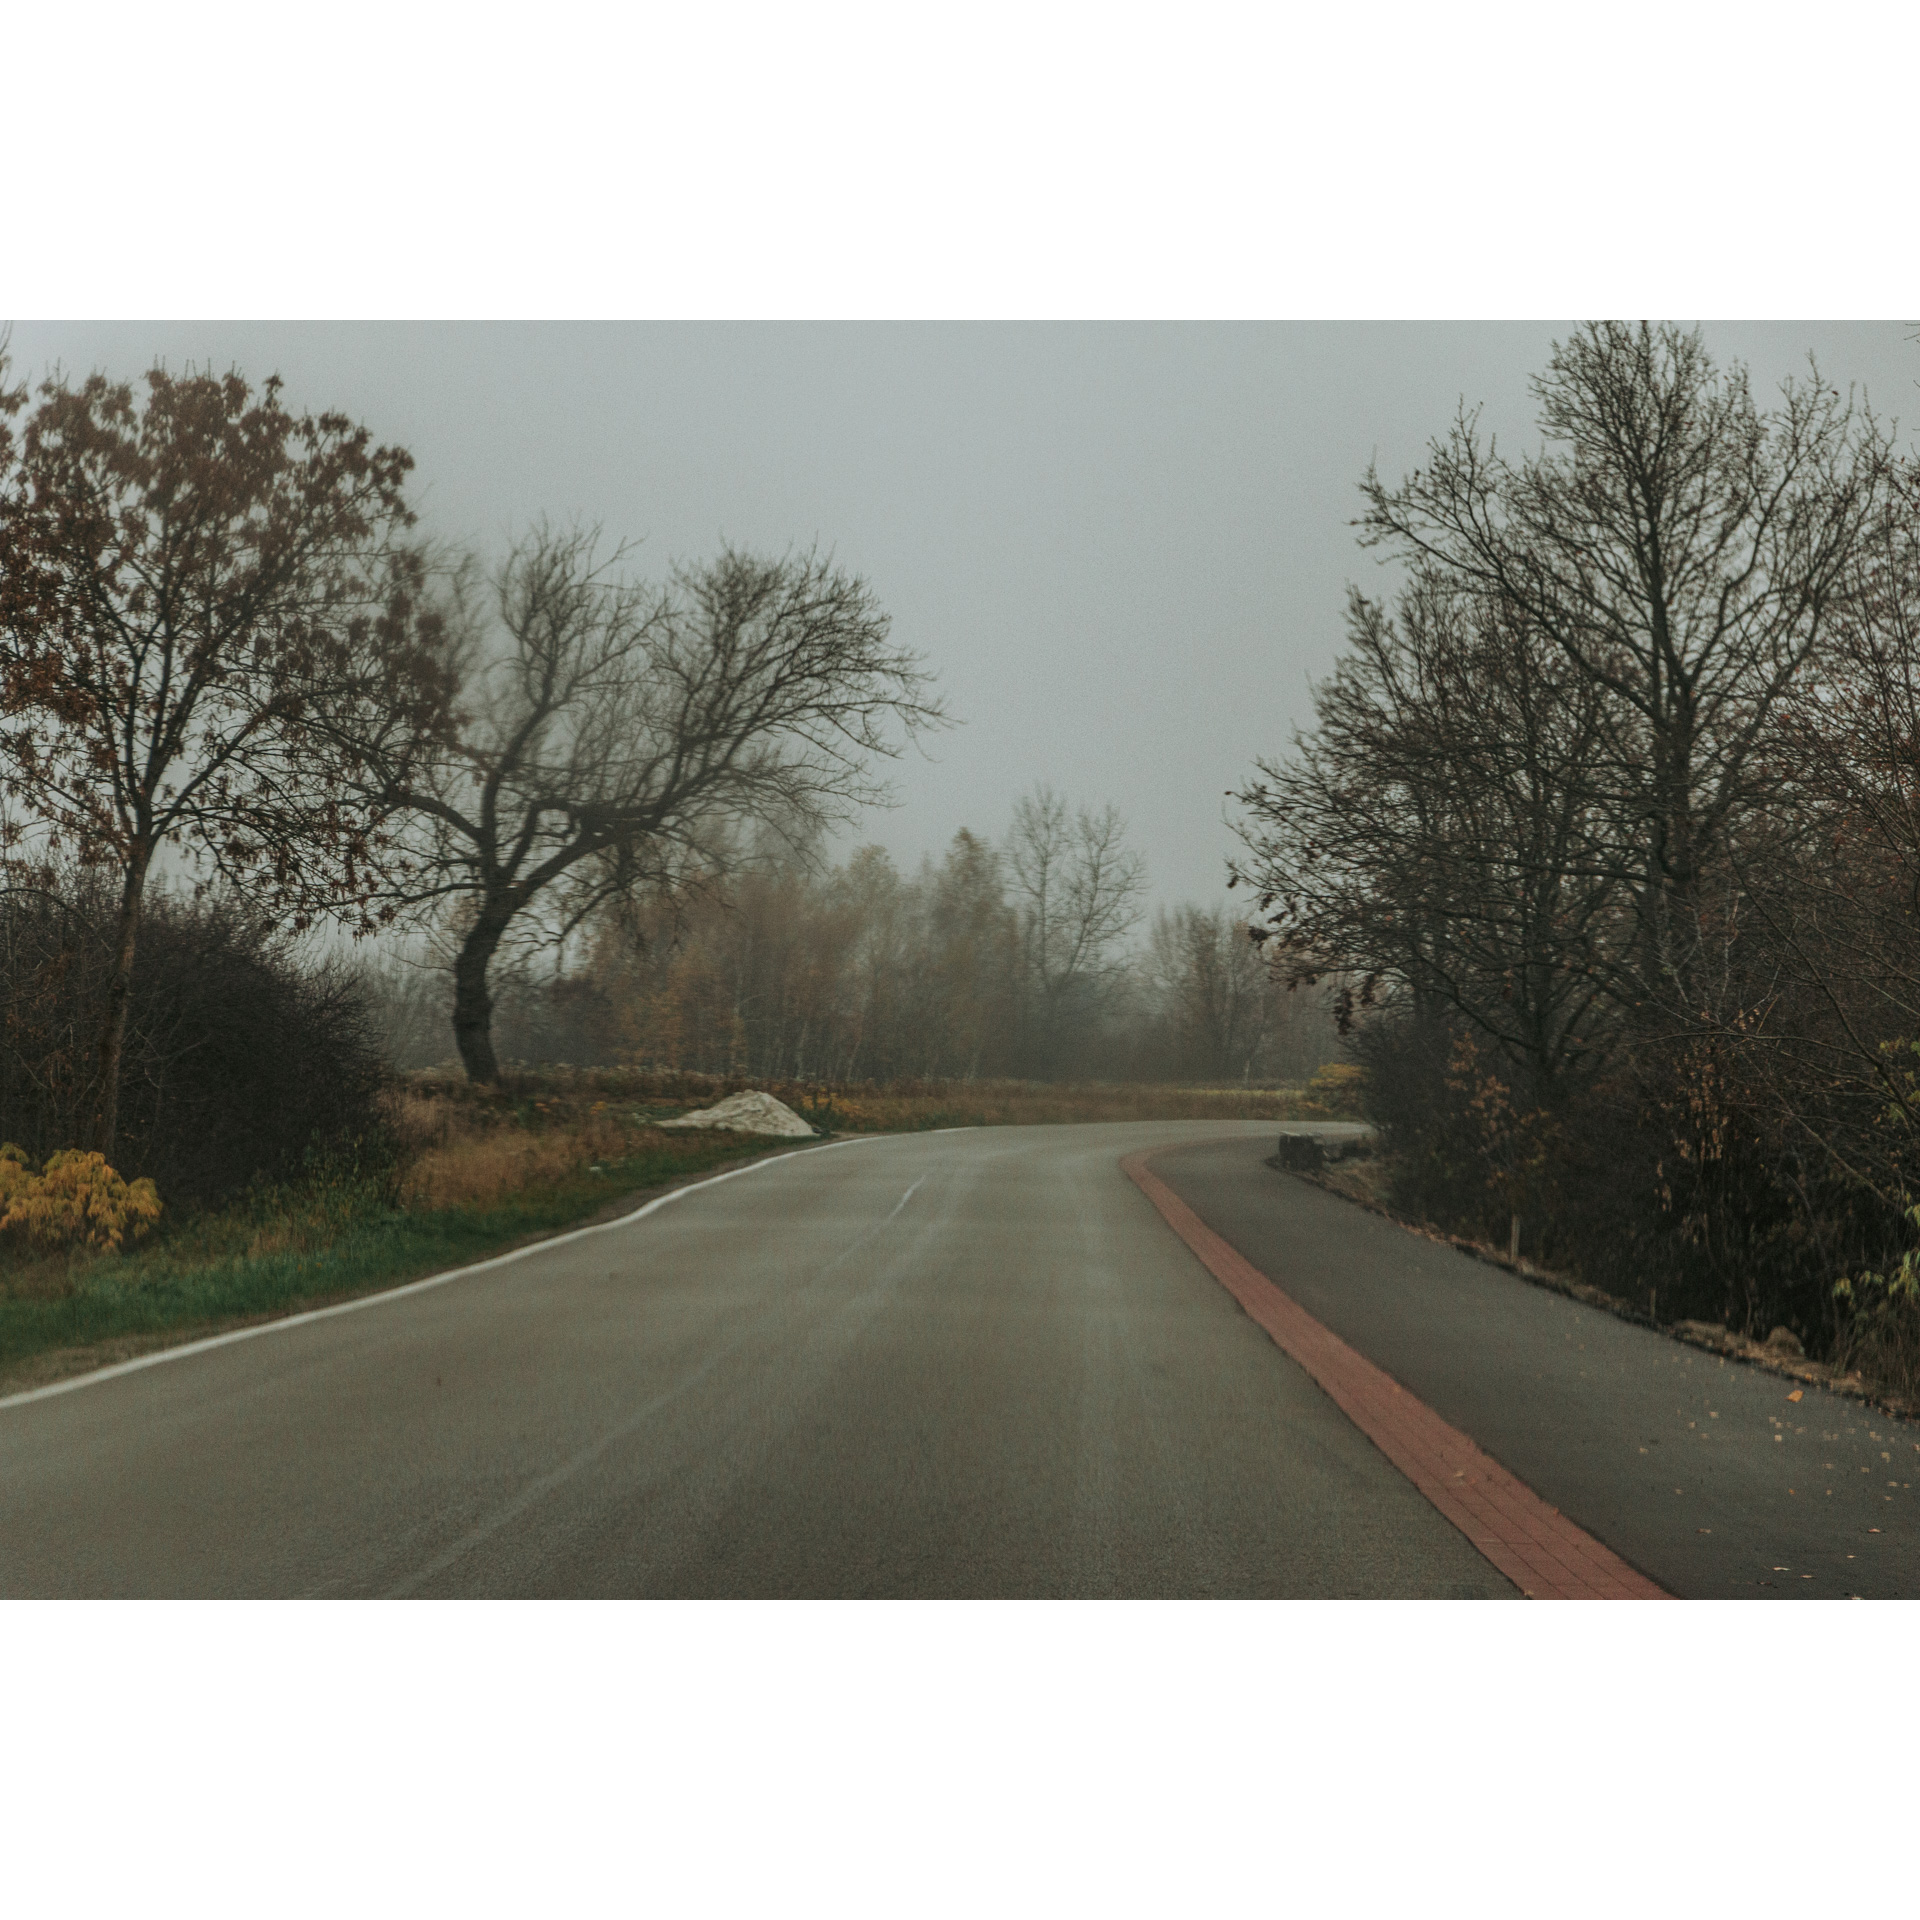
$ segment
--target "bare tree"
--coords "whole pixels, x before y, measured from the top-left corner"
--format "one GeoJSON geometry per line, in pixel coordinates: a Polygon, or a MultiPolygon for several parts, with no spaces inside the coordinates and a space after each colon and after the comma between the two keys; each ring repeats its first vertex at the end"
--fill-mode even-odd
{"type": "Polygon", "coordinates": [[[1242,862],[1293,978],[1336,964],[1366,970],[1413,1019],[1375,1022],[1360,1040],[1407,1204],[1482,1230],[1488,1203],[1545,1219],[1546,1248],[1604,1286],[1653,1287],[1669,1310],[1832,1332],[1834,1274],[1908,1232],[1901,1218],[1919,1109],[1907,1051],[1920,994],[1914,806],[1913,554],[1899,552],[1890,439],[1871,415],[1812,375],[1763,412],[1740,369],[1716,371],[1695,332],[1601,323],[1563,343],[1535,388],[1547,444],[1535,458],[1506,461],[1464,413],[1421,470],[1395,489],[1368,475],[1363,538],[1411,570],[1392,617],[1355,595],[1347,659],[1317,695],[1317,728],[1245,790],[1247,854],[1242,862]]]}
{"type": "Polygon", "coordinates": [[[927,877],[931,894],[928,917],[930,1019],[921,1043],[928,1071],[971,1080],[980,1076],[987,1061],[1003,1058],[1013,1027],[1018,981],[1019,928],[1006,900],[1002,862],[991,844],[963,828],[956,833],[940,866],[927,877]]]}
{"type": "Polygon", "coordinates": [[[451,906],[456,918],[453,1027],[462,1063],[476,1082],[497,1079],[488,970],[511,932],[560,941],[612,901],[719,873],[746,830],[769,826],[795,843],[887,796],[871,765],[944,717],[919,657],[890,643],[889,622],[866,583],[815,552],[768,559],[725,548],[713,563],[676,568],[663,588],[624,578],[625,547],[601,554],[598,532],[541,526],[521,540],[492,575],[487,605],[470,592],[465,604],[467,692],[460,723],[428,775],[376,781],[377,801],[408,816],[416,874],[403,891],[409,904],[451,906]]]}
{"type": "Polygon", "coordinates": [[[1019,908],[1022,957],[1034,1005],[1041,1060],[1055,1072],[1124,986],[1128,970],[1120,944],[1141,918],[1146,881],[1143,856],[1125,846],[1126,822],[1110,802],[1098,811],[1077,808],[1043,782],[1015,803],[1005,854],[1019,908]]]}
{"type": "Polygon", "coordinates": [[[1590,763],[1602,745],[1604,694],[1499,602],[1420,567],[1393,614],[1356,592],[1350,599],[1347,656],[1314,694],[1318,724],[1287,762],[1260,762],[1260,778],[1241,790],[1243,854],[1233,879],[1257,890],[1262,917],[1254,927],[1286,984],[1307,987],[1331,972],[1355,975],[1364,1004],[1387,982],[1420,1012],[1444,1007],[1485,1031],[1540,1090],[1570,1069],[1596,1060],[1632,930],[1610,819],[1589,793],[1590,763]]]}
{"type": "MultiPolygon", "coordinates": [[[[146,885],[157,854],[170,844],[245,887],[252,902],[303,925],[319,910],[348,911],[369,925],[380,849],[377,812],[350,805],[339,715],[348,707],[376,716],[388,763],[399,765],[434,722],[445,690],[432,623],[418,617],[416,568],[396,537],[412,521],[401,492],[412,459],[336,413],[294,416],[280,406],[277,378],[256,397],[238,374],[169,376],[156,367],[143,398],[97,374],[76,387],[47,380],[0,480],[0,756],[6,784],[41,829],[38,857],[61,851],[118,877],[119,907],[97,1044],[95,1145],[113,1151],[127,1014],[146,885]]],[[[36,849],[8,848],[17,868],[36,849]]]]}
{"type": "Polygon", "coordinates": [[[1783,704],[1766,746],[1777,775],[1763,826],[1730,849],[1743,911],[1738,995],[1718,1027],[1748,1091],[1759,1093],[1806,1160],[1900,1207],[1920,1188],[1920,1086],[1913,1049],[1920,1032],[1920,476],[1908,470],[1890,511],[1860,551],[1852,587],[1820,666],[1783,704]]]}
{"type": "Polygon", "coordinates": [[[1684,1002],[1703,888],[1737,814],[1760,798],[1769,717],[1814,661],[1843,599],[1856,553],[1883,511],[1892,449],[1875,420],[1818,379],[1784,385],[1778,410],[1760,414],[1742,368],[1716,370],[1697,331],[1610,322],[1588,325],[1555,349],[1548,374],[1534,381],[1542,428],[1557,449],[1511,465],[1464,413],[1427,465],[1394,490],[1369,473],[1363,537],[1491,599],[1564,654],[1581,678],[1608,695],[1590,775],[1594,792],[1613,809],[1641,917],[1644,977],[1684,1002]]]}
{"type": "Polygon", "coordinates": [[[1172,1041],[1172,1067],[1182,1077],[1249,1082],[1264,1052],[1274,1021],[1276,988],[1245,923],[1222,906],[1209,909],[1189,904],[1155,914],[1148,938],[1146,966],[1172,1041]]]}

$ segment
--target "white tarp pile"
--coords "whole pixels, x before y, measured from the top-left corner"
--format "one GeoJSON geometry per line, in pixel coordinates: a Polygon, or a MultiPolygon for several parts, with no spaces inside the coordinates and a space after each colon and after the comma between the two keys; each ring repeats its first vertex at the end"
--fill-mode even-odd
{"type": "Polygon", "coordinates": [[[667,1128],[719,1129],[778,1136],[813,1137],[815,1130],[779,1100],[764,1092],[741,1092],[710,1108],[690,1113],[661,1124],[667,1128]]]}

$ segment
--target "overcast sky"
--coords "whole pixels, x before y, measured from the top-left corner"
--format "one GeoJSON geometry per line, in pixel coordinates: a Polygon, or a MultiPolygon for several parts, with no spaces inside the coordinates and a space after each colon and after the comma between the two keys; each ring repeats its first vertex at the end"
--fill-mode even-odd
{"type": "MultiPolygon", "coordinates": [[[[1378,582],[1377,562],[1353,544],[1356,486],[1371,459],[1398,478],[1465,400],[1508,445],[1534,444],[1528,383],[1567,326],[1542,323],[111,323],[15,323],[14,371],[137,374],[157,359],[284,376],[292,405],[341,408],[416,455],[415,499],[433,532],[492,550],[535,515],[576,516],[641,541],[640,570],[710,553],[720,538],[771,550],[819,542],[873,582],[902,640],[928,656],[963,723],[897,767],[898,809],[869,815],[858,833],[909,866],[964,826],[998,836],[1016,794],[1042,779],[1078,800],[1122,807],[1161,901],[1219,897],[1230,840],[1224,794],[1309,717],[1309,684],[1336,655],[1347,582],[1378,582]]],[[[1762,398],[1814,352],[1830,380],[1861,385],[1880,412],[1919,419],[1920,352],[1902,323],[1709,324],[1714,354],[1746,360],[1762,398]]]]}
{"type": "MultiPolygon", "coordinates": [[[[19,363],[136,374],[156,356],[284,373],[297,403],[341,406],[415,451],[428,518],[446,534],[493,541],[542,509],[648,536],[648,559],[819,538],[868,574],[970,722],[900,774],[904,806],[870,831],[907,860],[967,822],[990,832],[1033,778],[1127,807],[1163,898],[1217,896],[1226,846],[1220,795],[1284,741],[1337,647],[1345,582],[1375,576],[1347,526],[1368,458],[1403,471],[1465,396],[1508,436],[1528,431],[1527,383],[1560,327],[1474,316],[1641,312],[1890,315],[1873,324],[1710,326],[1768,387],[1817,347],[1827,373],[1918,419],[1912,195],[1912,11],[1846,0],[1786,32],[1719,5],[1630,0],[1601,14],[1491,0],[1344,9],[1221,1],[1154,11],[1043,4],[626,7],[553,0],[537,13],[344,0],[324,12],[191,0],[168,7],[14,8],[7,25],[10,193],[0,288],[19,363]],[[682,315],[687,326],[45,324],[19,315],[682,315]],[[713,316],[1068,316],[1065,326],[709,327],[713,316]],[[1078,325],[1078,315],[1337,316],[1462,316],[1459,324],[1078,325]]],[[[1213,1831],[1140,1756],[1189,1748],[1187,1614],[1076,1616],[1074,1638],[1124,1633],[1134,1741],[1074,1736],[1034,1613],[810,1615],[798,1664],[776,1609],[724,1622],[733,1666],[746,1647],[757,1746],[877,1805],[881,1870],[913,1870],[926,1805],[971,1807],[1036,1712],[1073,1820],[1096,1827],[1146,1781],[1165,1842],[1141,1885],[1225,1884],[1213,1831]],[[940,1739],[885,1776],[868,1764],[903,1671],[956,1675],[940,1739]],[[835,1712],[777,1684],[789,1672],[830,1674],[835,1712]]],[[[1581,1659],[1625,1705],[1544,1770],[1513,1763],[1563,1734],[1564,1702],[1491,1622],[1465,1720],[1434,1681],[1458,1668],[1461,1614],[1317,1614],[1329,1657],[1286,1683],[1300,1725],[1343,1724],[1361,1707],[1394,1726],[1443,1721],[1463,1763],[1523,1810],[1549,1870],[1559,1811],[1690,1730],[1668,1703],[1695,1697],[1693,1669],[1582,1618],[1581,1659]]],[[[168,1615],[208,1710],[156,1718],[182,1780],[223,1764],[258,1662],[230,1657],[261,1616],[168,1615]]],[[[578,1756],[583,1779],[618,1778],[628,1750],[590,1716],[554,1725],[550,1689],[510,1684],[552,1664],[546,1615],[481,1622],[521,1749],[578,1756]]],[[[314,1621],[303,1663],[319,1702],[403,1700],[417,1660],[342,1613],[314,1621]]],[[[48,1727],[124,1717],[125,1680],[89,1617],[84,1659],[46,1663],[48,1727]]],[[[364,1762],[368,1715],[313,1713],[270,1772],[320,1795],[364,1762]]],[[[1311,1803],[1312,1848],[1288,1870],[1339,1900],[1378,1819],[1333,1791],[1311,1803]]],[[[712,1720],[712,1661],[654,1661],[648,1694],[669,1734],[712,1720]]],[[[664,1872],[704,1891],[732,1809],[674,1805],[690,1838],[664,1872]]],[[[457,1834],[473,1756],[450,1745],[408,1785],[457,1834]]],[[[1209,1729],[1227,1774],[1271,1766],[1257,1715],[1209,1729]]],[[[1702,1820],[1750,1819],[1747,1774],[1722,1766],[1694,1790],[1702,1820]]],[[[235,1824],[236,1873],[271,1876],[285,1848],[270,1816],[235,1824]]],[[[34,1808],[56,1839],[93,1847],[92,1810],[69,1794],[34,1808]]],[[[1759,1664],[1775,1652],[1756,1610],[1715,1624],[1759,1664]]],[[[1858,1630],[1898,1674],[1905,1622],[1888,1611],[1858,1630]]],[[[1208,1616],[1257,1666],[1267,1615],[1208,1616]]],[[[836,1808],[799,1797],[788,1830],[829,1832],[836,1808]]],[[[1630,1862],[1650,1885],[1689,1867],[1657,1853],[1630,1862]]],[[[163,1796],[138,1810],[162,1839],[179,1814],[163,1796]]]]}

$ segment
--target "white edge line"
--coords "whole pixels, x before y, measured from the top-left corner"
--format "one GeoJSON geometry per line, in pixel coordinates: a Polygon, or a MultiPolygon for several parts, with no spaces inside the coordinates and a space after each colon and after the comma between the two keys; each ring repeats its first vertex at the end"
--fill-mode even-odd
{"type": "MultiPolygon", "coordinates": [[[[797,1156],[793,1152],[770,1154],[724,1172],[675,1189],[614,1220],[569,1230],[472,1264],[330,1305],[182,1344],[16,1394],[0,1397],[0,1410],[32,1403],[85,1388],[151,1367],[318,1321],[389,1303],[593,1235],[628,1226],[690,1194],[797,1156]]],[[[899,1135],[866,1134],[829,1142],[801,1152],[812,1154],[899,1135]]]]}

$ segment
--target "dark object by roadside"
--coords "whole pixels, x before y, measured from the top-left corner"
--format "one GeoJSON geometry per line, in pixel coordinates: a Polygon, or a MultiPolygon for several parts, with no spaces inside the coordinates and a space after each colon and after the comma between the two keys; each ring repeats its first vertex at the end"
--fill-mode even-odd
{"type": "Polygon", "coordinates": [[[1799,1338],[1789,1329],[1783,1326],[1775,1326],[1764,1343],[1768,1349],[1792,1358],[1804,1357],[1805,1348],[1799,1338]]]}
{"type": "Polygon", "coordinates": [[[1320,1142],[1316,1136],[1304,1133],[1287,1132],[1280,1135],[1275,1159],[1278,1165],[1290,1171],[1318,1171],[1325,1163],[1325,1156],[1320,1142]]]}
{"type": "Polygon", "coordinates": [[[1281,1134],[1273,1164],[1290,1171],[1316,1172],[1327,1166],[1347,1159],[1366,1156],[1373,1151],[1373,1140],[1366,1134],[1329,1140],[1308,1132],[1290,1131],[1281,1134]]]}

